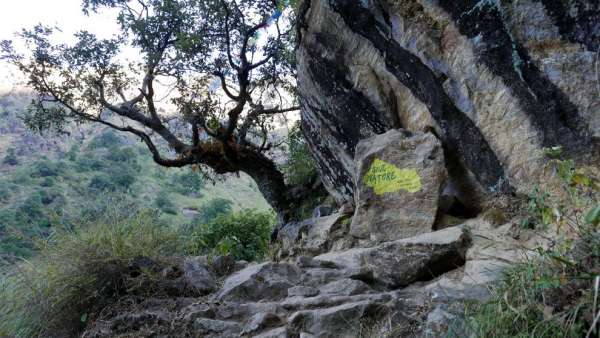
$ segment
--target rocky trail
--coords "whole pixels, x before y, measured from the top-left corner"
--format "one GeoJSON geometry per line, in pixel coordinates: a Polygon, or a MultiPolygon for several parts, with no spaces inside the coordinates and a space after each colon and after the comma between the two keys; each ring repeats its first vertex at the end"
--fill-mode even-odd
{"type": "MultiPolygon", "coordinates": [[[[488,293],[486,284],[496,279],[503,267],[520,259],[526,248],[535,248],[544,244],[540,237],[515,234],[516,223],[502,222],[485,215],[451,226],[435,223],[442,183],[446,174],[439,142],[423,134],[413,135],[392,131],[361,143],[359,149],[371,149],[358,159],[359,168],[372,161],[371,173],[365,168],[365,175],[381,175],[377,182],[390,189],[385,193],[372,188],[374,178],[362,180],[354,218],[346,207],[333,214],[288,224],[278,230],[274,261],[260,263],[236,262],[229,256],[185,258],[167,266],[149,264],[161,278],[160,286],[170,297],[154,298],[134,297],[106,310],[83,336],[87,338],[98,337],[368,337],[394,336],[403,337],[439,337],[451,327],[460,328],[458,319],[463,301],[485,299],[488,293]],[[406,178],[398,168],[409,164],[419,174],[406,178]]],[[[132,271],[142,268],[134,264],[132,271]]]]}

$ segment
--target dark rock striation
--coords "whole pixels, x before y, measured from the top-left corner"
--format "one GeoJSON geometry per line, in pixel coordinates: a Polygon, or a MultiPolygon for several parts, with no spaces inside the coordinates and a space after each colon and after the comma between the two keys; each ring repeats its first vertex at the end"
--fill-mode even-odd
{"type": "Polygon", "coordinates": [[[387,0],[358,1],[348,0],[306,0],[299,17],[298,80],[301,101],[303,125],[327,189],[341,203],[353,200],[356,188],[352,180],[356,171],[355,148],[359,141],[391,129],[402,128],[411,131],[432,131],[442,142],[451,181],[462,182],[456,194],[527,191],[532,183],[543,175],[543,148],[560,146],[574,154],[587,154],[598,152],[597,140],[600,136],[600,90],[595,69],[600,36],[600,6],[590,1],[577,0],[563,1],[528,0],[511,2],[491,0],[411,0],[407,1],[387,0]]]}

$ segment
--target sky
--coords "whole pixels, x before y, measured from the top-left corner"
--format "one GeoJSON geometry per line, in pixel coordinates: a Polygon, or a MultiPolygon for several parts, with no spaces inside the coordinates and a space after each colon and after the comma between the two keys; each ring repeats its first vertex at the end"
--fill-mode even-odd
{"type": "MultiPolygon", "coordinates": [[[[105,9],[98,13],[92,13],[87,17],[81,10],[82,0],[2,0],[0,15],[0,41],[8,39],[15,40],[15,33],[20,31],[24,28],[31,28],[39,23],[60,28],[62,32],[57,34],[54,42],[61,43],[72,41],[73,34],[83,29],[95,34],[100,38],[109,38],[119,32],[119,27],[116,21],[118,10],[105,9]]],[[[0,59],[0,94],[24,88],[24,79],[17,70],[0,59]]],[[[123,53],[126,58],[135,58],[137,54],[134,49],[126,49],[123,53]]],[[[267,35],[272,34],[275,29],[273,25],[267,34],[262,34],[259,43],[266,41],[267,35]]],[[[26,52],[26,49],[15,41],[15,46],[19,51],[26,52]]],[[[159,83],[157,87],[164,86],[159,83]]],[[[256,56],[259,60],[261,55],[256,56]]],[[[169,92],[168,88],[163,91],[169,92]]],[[[160,87],[156,91],[161,91],[160,87]]]]}
{"type": "MultiPolygon", "coordinates": [[[[14,33],[24,28],[30,28],[39,23],[59,27],[63,32],[56,37],[61,41],[67,41],[78,30],[85,29],[97,34],[101,37],[110,37],[118,31],[118,26],[116,22],[116,13],[112,11],[104,11],[98,14],[84,15],[81,10],[81,0],[3,0],[0,12],[0,40],[14,39],[14,33]]],[[[17,72],[0,60],[0,92],[9,90],[22,81],[19,77],[17,72]]]]}

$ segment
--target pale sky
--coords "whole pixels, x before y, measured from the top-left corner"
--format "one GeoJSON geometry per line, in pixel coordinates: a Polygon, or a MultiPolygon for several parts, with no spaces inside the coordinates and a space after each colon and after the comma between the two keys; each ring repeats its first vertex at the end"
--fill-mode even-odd
{"type": "MultiPolygon", "coordinates": [[[[14,39],[14,33],[24,28],[30,28],[39,23],[58,27],[64,32],[56,37],[65,42],[76,32],[83,29],[96,33],[99,37],[106,38],[111,36],[119,30],[116,21],[116,13],[112,11],[104,11],[98,14],[92,14],[88,17],[81,12],[81,0],[4,0],[1,5],[0,16],[0,40],[14,39]]],[[[0,92],[10,90],[18,81],[18,73],[0,60],[0,92]]]]}

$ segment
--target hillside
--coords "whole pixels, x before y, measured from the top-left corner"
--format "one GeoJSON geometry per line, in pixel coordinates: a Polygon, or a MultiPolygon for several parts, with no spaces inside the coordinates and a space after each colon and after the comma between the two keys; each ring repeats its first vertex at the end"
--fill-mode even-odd
{"type": "Polygon", "coordinates": [[[171,226],[182,227],[193,222],[206,204],[208,208],[230,205],[233,211],[244,209],[270,210],[269,206],[262,197],[253,181],[246,175],[230,175],[214,180],[190,169],[164,168],[155,164],[144,145],[133,138],[105,129],[93,129],[85,125],[71,128],[69,135],[37,135],[28,130],[17,115],[25,109],[30,99],[27,93],[0,96],[0,255],[30,256],[31,238],[48,235],[54,227],[71,226],[80,219],[93,217],[104,212],[103,208],[115,208],[114,204],[123,204],[122,208],[133,210],[148,208],[161,210],[162,218],[171,226]]]}

